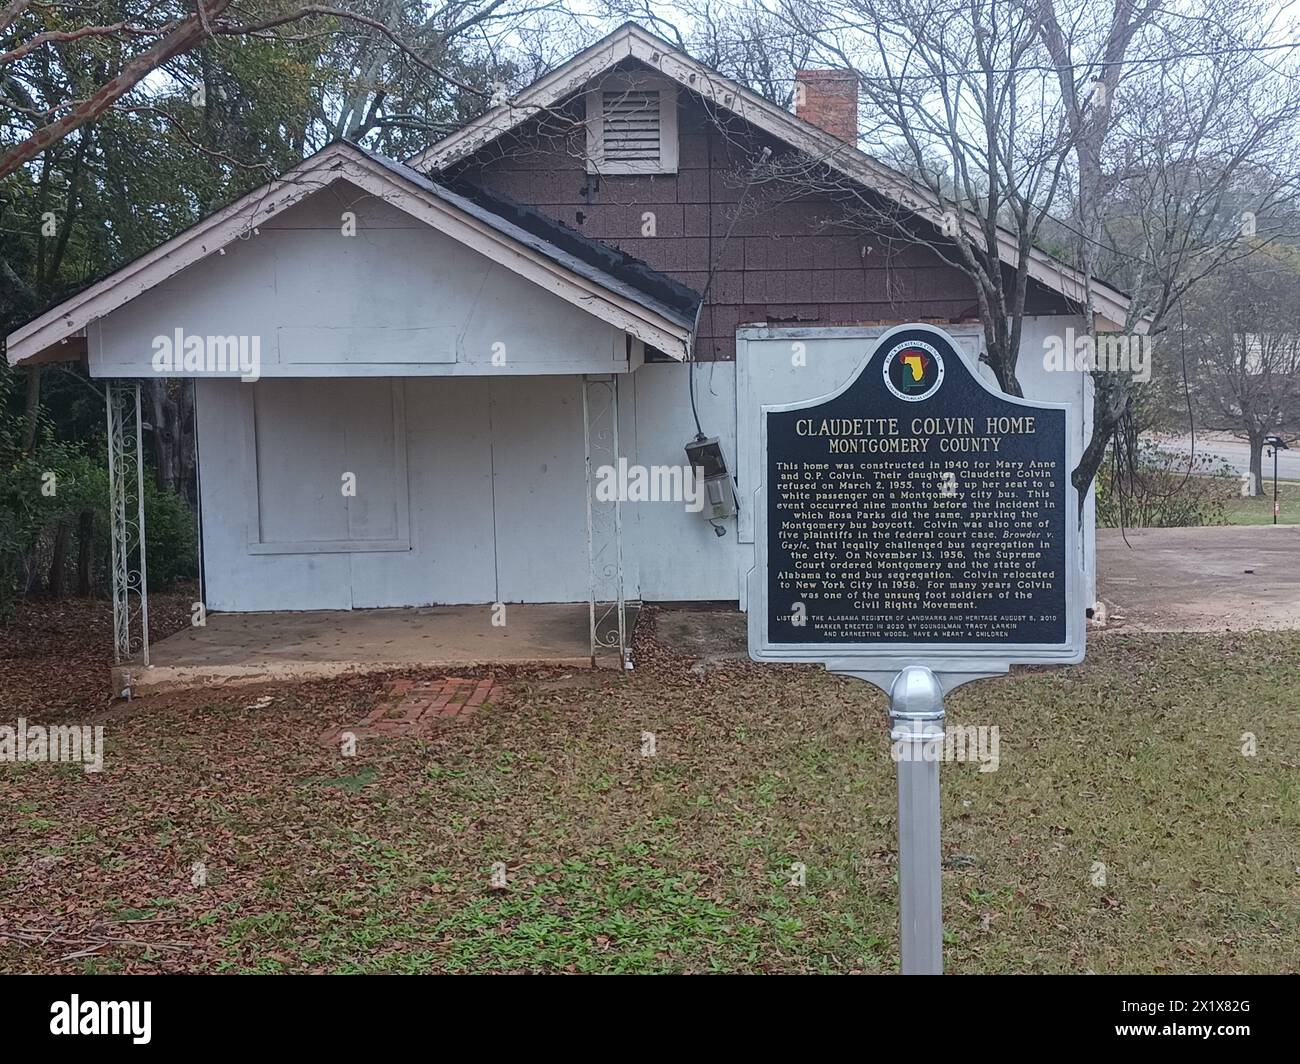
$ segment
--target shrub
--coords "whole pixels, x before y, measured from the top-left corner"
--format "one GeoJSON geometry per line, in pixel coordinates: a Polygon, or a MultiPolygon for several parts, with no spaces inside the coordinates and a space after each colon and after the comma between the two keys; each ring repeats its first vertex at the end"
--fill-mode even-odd
{"type": "Polygon", "coordinates": [[[153,590],[170,589],[178,580],[196,578],[198,573],[198,541],[195,515],[183,498],[176,493],[158,489],[151,477],[146,484],[145,499],[146,547],[149,588],[153,590]]]}
{"type": "Polygon", "coordinates": [[[1105,527],[1177,527],[1225,524],[1225,501],[1231,494],[1237,478],[1226,461],[1205,455],[1165,451],[1146,441],[1140,441],[1130,468],[1117,467],[1113,450],[1096,477],[1097,523],[1105,527]]]}
{"type": "MultiPolygon", "coordinates": [[[[93,514],[94,564],[92,587],[104,591],[111,583],[111,549],[108,480],[105,458],[81,454],[68,445],[45,440],[35,457],[7,453],[8,463],[0,467],[0,619],[11,616],[19,597],[49,571],[59,525],[69,523],[73,542],[64,563],[74,568],[78,557],[76,538],[81,533],[80,515],[87,511],[93,514]]],[[[144,497],[149,590],[162,590],[197,574],[197,537],[195,516],[180,495],[158,489],[146,470],[144,497]]]]}
{"type": "Polygon", "coordinates": [[[76,452],[66,445],[46,440],[37,456],[21,454],[14,438],[0,440],[0,620],[11,615],[18,597],[31,581],[31,569],[34,549],[46,529],[57,524],[66,512],[67,497],[59,493],[69,482],[69,469],[76,452]]]}

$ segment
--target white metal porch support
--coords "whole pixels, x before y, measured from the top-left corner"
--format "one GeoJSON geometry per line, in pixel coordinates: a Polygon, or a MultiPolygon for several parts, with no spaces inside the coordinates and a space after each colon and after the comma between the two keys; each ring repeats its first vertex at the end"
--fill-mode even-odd
{"type": "Polygon", "coordinates": [[[589,574],[589,607],[591,665],[596,668],[598,651],[617,648],[621,668],[627,666],[629,650],[626,627],[621,501],[617,491],[612,500],[597,498],[597,472],[603,464],[617,469],[619,456],[618,375],[587,375],[582,378],[586,484],[586,525],[589,574]]]}
{"type": "Polygon", "coordinates": [[[131,696],[131,666],[149,666],[147,571],[145,536],[143,434],[140,386],[134,381],[109,379],[106,388],[109,496],[114,640],[115,694],[131,696]]]}

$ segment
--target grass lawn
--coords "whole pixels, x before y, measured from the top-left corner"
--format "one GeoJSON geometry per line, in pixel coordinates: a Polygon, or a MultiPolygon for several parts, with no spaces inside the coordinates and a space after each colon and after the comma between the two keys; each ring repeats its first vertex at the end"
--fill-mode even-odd
{"type": "MultiPolygon", "coordinates": [[[[1226,500],[1225,515],[1227,525],[1245,525],[1270,524],[1273,520],[1273,481],[1267,476],[1263,484],[1265,495],[1260,497],[1245,497],[1235,494],[1226,500]]],[[[1300,482],[1278,480],[1279,524],[1300,524],[1300,482]]]]}
{"type": "MultiPolygon", "coordinates": [[[[181,693],[57,714],[81,722],[92,712],[107,726],[107,768],[95,776],[70,766],[0,765],[0,801],[8,826],[0,840],[0,969],[7,971],[468,972],[894,971],[898,967],[895,794],[882,695],[811,668],[736,665],[701,671],[645,644],[633,675],[499,671],[510,699],[425,741],[394,739],[364,742],[351,760],[317,741],[327,724],[355,721],[380,689],[380,678],[181,693]],[[655,733],[656,757],[641,756],[644,731],[655,733]],[[806,866],[805,885],[791,885],[793,864],[806,866]],[[195,861],[206,868],[206,885],[193,885],[195,861]],[[105,941],[91,957],[60,958],[105,941]]],[[[1280,972],[1300,969],[1300,749],[1296,677],[1300,632],[1222,637],[1115,634],[1095,638],[1085,666],[978,683],[950,698],[950,721],[1000,728],[999,770],[958,763],[943,768],[945,958],[949,972],[1280,972]],[[1242,756],[1244,732],[1256,736],[1257,756],[1242,756]]],[[[37,712],[48,671],[19,696],[18,711],[37,712]]]]}

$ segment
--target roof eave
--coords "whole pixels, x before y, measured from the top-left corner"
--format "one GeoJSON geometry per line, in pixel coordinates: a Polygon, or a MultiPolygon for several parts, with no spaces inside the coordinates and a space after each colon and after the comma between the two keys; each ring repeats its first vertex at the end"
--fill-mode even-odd
{"type": "Polygon", "coordinates": [[[306,197],[339,180],[346,180],[378,193],[399,183],[408,196],[404,207],[414,216],[461,239],[471,230],[490,243],[503,266],[542,284],[557,296],[679,360],[690,358],[692,323],[629,290],[629,286],[612,278],[601,280],[566,263],[564,253],[541,254],[536,243],[514,237],[504,228],[489,225],[455,203],[456,197],[392,160],[378,161],[375,156],[343,141],[329,146],[274,181],[255,190],[10,333],[5,355],[10,365],[66,360],[49,352],[99,318],[230,243],[306,197]]]}

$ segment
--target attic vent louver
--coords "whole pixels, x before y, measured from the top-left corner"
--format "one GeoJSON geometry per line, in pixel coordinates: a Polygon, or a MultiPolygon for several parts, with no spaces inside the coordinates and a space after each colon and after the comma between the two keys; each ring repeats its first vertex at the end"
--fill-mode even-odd
{"type": "Polygon", "coordinates": [[[588,172],[606,174],[658,174],[675,173],[677,168],[676,95],[672,85],[659,79],[621,77],[607,80],[587,93],[588,135],[588,172]]]}
{"type": "Polygon", "coordinates": [[[602,157],[606,163],[622,161],[658,161],[661,154],[661,130],[660,97],[658,91],[630,91],[603,91],[602,96],[602,157]]]}

